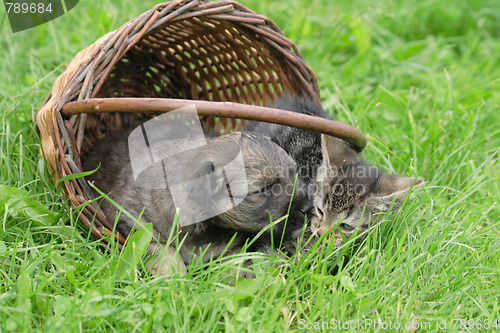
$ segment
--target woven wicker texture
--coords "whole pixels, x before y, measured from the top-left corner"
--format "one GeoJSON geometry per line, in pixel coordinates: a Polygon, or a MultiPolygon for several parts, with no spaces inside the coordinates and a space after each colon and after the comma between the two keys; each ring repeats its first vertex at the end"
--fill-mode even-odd
{"type": "MultiPolygon", "coordinates": [[[[177,0],[160,4],[128,22],[118,29],[105,35],[77,54],[54,84],[52,90],[36,114],[36,121],[42,143],[43,154],[55,182],[66,176],[82,172],[81,157],[90,149],[96,141],[147,115],[143,113],[98,113],[66,116],[61,112],[66,103],[97,98],[126,97],[154,97],[212,101],[229,101],[257,105],[267,105],[281,96],[284,91],[306,95],[319,101],[319,91],[314,73],[305,63],[295,44],[286,38],[278,27],[270,20],[233,1],[177,0]]],[[[96,204],[88,204],[83,207],[79,218],[98,238],[111,233],[113,226],[99,210],[96,204]]],[[[84,178],[64,180],[63,190],[71,205],[76,207],[85,203],[93,196],[84,178]]],[[[218,131],[229,132],[241,128],[242,120],[210,117],[202,119],[203,125],[218,131]]],[[[121,244],[125,241],[122,236],[115,235],[121,244]]]]}

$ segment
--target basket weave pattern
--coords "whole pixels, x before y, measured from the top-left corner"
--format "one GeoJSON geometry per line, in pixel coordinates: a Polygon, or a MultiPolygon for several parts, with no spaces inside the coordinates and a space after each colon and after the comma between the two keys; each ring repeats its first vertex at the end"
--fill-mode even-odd
{"type": "MultiPolygon", "coordinates": [[[[228,101],[256,105],[267,105],[281,96],[284,91],[298,93],[319,101],[319,91],[315,75],[306,64],[295,44],[286,38],[281,31],[271,20],[255,13],[235,1],[176,0],[156,5],[150,10],[131,20],[115,31],[108,33],[77,54],[54,84],[52,90],[36,114],[36,121],[42,144],[43,153],[55,182],[66,176],[82,172],[81,157],[99,140],[139,119],[152,116],[144,113],[111,113],[81,114],[68,117],[61,112],[66,103],[96,98],[129,97],[154,97],[212,101],[228,101]]],[[[114,226],[99,210],[96,204],[88,204],[83,206],[79,219],[99,238],[110,233],[114,226]]],[[[79,206],[94,198],[84,178],[64,180],[64,193],[72,206],[79,206]]],[[[241,128],[243,121],[236,119],[207,117],[202,119],[203,126],[226,133],[241,128]]],[[[122,236],[115,235],[121,244],[125,241],[122,236]]]]}

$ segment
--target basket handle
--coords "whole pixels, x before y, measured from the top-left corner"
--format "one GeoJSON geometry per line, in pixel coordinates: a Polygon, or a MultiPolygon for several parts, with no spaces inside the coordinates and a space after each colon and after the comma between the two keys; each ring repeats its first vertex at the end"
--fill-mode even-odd
{"type": "Polygon", "coordinates": [[[154,112],[163,113],[176,110],[189,105],[195,105],[198,115],[205,116],[233,118],[266,122],[284,125],[306,130],[310,130],[339,138],[351,143],[360,151],[366,146],[367,141],[363,133],[351,126],[344,123],[324,118],[273,108],[229,102],[219,102],[181,99],[153,98],[97,98],[66,103],[62,109],[63,115],[70,116],[85,113],[144,112],[154,112]]]}

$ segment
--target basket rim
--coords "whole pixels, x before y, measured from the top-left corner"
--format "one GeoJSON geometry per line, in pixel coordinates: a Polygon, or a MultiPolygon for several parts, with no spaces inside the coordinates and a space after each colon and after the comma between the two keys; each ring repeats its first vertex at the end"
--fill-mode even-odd
{"type": "Polygon", "coordinates": [[[62,107],[62,115],[69,116],[82,114],[127,112],[132,113],[142,112],[149,113],[163,113],[173,111],[189,105],[194,105],[199,116],[230,118],[258,121],[283,125],[305,130],[310,130],[342,139],[352,144],[359,153],[367,144],[367,139],[362,132],[347,124],[329,119],[276,108],[230,102],[224,102],[163,98],[138,98],[125,97],[121,98],[99,98],[68,102],[62,107]]]}

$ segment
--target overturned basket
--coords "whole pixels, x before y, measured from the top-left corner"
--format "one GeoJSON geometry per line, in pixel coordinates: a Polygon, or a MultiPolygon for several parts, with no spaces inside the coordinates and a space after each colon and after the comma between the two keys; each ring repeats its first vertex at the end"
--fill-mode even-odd
{"type": "MultiPolygon", "coordinates": [[[[241,129],[245,118],[283,124],[337,136],[351,142],[361,150],[366,143],[364,136],[350,126],[333,121],[265,107],[280,97],[285,92],[307,96],[319,102],[319,91],[314,73],[308,67],[294,43],[287,39],[273,22],[234,1],[176,0],[159,4],[116,30],[103,36],[93,44],[78,53],[58,79],[36,115],[36,122],[41,137],[43,153],[55,183],[64,177],[82,172],[81,158],[98,140],[136,121],[185,106],[195,104],[203,126],[224,133],[241,129]]],[[[72,206],[83,206],[79,218],[95,236],[106,241],[106,235],[113,235],[113,220],[108,220],[95,204],[86,204],[93,196],[84,178],[75,178],[65,177],[63,189],[72,206]]],[[[116,240],[123,244],[124,238],[115,233],[116,240]]]]}

